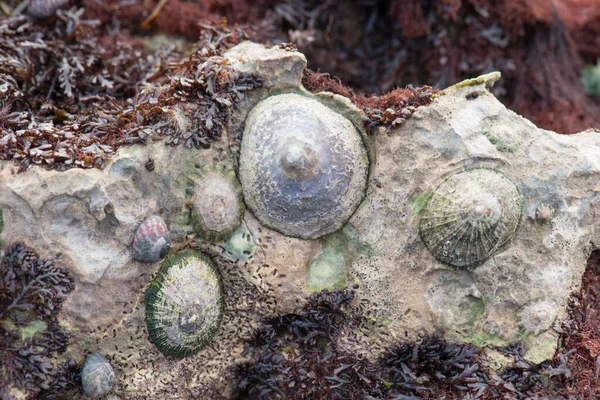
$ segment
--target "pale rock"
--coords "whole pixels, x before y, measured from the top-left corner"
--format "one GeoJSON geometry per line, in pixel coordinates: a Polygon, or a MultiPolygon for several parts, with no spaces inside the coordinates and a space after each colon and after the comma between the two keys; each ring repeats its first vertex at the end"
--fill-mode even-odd
{"type": "MultiPolygon", "coordinates": [[[[187,181],[197,167],[214,166],[237,169],[239,142],[245,118],[254,105],[274,92],[295,92],[310,96],[299,84],[307,61],[301,53],[244,42],[225,54],[237,70],[262,77],[264,87],[248,93],[235,112],[225,139],[205,151],[166,146],[161,142],[122,148],[104,170],[47,171],[33,165],[21,174],[12,162],[0,161],[0,204],[4,221],[2,249],[20,241],[73,272],[76,287],[64,304],[60,319],[72,336],[66,356],[81,360],[85,350],[97,351],[119,361],[114,368],[120,377],[113,392],[123,399],[140,392],[154,398],[187,394],[179,381],[196,388],[216,378],[227,392],[226,366],[241,361],[244,342],[265,316],[298,311],[310,293],[309,285],[327,286],[322,274],[309,273],[310,266],[329,261],[327,268],[348,268],[331,274],[333,280],[344,279],[347,287],[356,289],[356,303],[367,304],[388,332],[382,344],[386,346],[443,330],[450,341],[503,346],[514,340],[524,340],[528,359],[537,363],[552,357],[559,335],[551,329],[536,336],[519,331],[518,311],[535,300],[551,300],[557,307],[556,327],[564,320],[569,296],[578,291],[588,256],[599,244],[600,202],[600,133],[592,131],[566,136],[543,130],[506,108],[486,89],[499,77],[494,74],[470,80],[442,91],[430,105],[418,108],[412,117],[391,132],[368,137],[362,128],[361,114],[347,98],[323,93],[314,97],[351,120],[362,133],[370,158],[369,184],[364,200],[343,229],[319,240],[303,240],[284,236],[261,225],[246,209],[243,225],[223,243],[208,243],[197,237],[189,225],[189,211],[185,205],[187,181]],[[173,253],[186,246],[202,250],[216,261],[224,277],[227,307],[222,326],[211,346],[182,361],[165,358],[150,342],[146,331],[144,298],[146,290],[161,263],[142,264],[132,259],[132,239],[140,223],[153,213],[162,216],[170,229],[173,253]],[[524,198],[523,217],[512,241],[477,268],[457,271],[440,263],[431,255],[419,236],[419,214],[432,191],[451,173],[477,167],[498,169],[517,185],[524,198]],[[536,209],[542,202],[554,206],[557,212],[549,223],[536,223],[536,209]],[[143,167],[150,156],[155,162],[153,173],[143,167]]],[[[367,339],[358,351],[377,358],[367,339]]]]}

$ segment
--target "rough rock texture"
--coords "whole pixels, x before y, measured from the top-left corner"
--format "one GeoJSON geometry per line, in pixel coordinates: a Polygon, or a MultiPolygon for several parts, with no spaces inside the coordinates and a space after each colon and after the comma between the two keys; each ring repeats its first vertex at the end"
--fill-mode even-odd
{"type": "MultiPolygon", "coordinates": [[[[105,170],[48,171],[33,167],[18,175],[12,162],[0,162],[0,205],[4,221],[2,248],[19,241],[37,250],[42,257],[57,258],[74,273],[76,287],[63,306],[62,323],[74,335],[66,356],[82,361],[85,351],[104,353],[115,369],[116,383],[113,393],[126,400],[142,393],[153,398],[202,396],[203,384],[216,378],[227,392],[225,369],[232,361],[241,361],[242,344],[263,315],[296,311],[312,289],[356,287],[356,302],[371,310],[378,327],[357,351],[377,357],[377,348],[444,329],[447,339],[485,345],[503,345],[514,340],[525,340],[528,359],[539,362],[552,356],[558,335],[552,330],[532,333],[521,328],[521,309],[542,300],[556,306],[556,325],[564,318],[568,295],[578,289],[588,255],[600,242],[598,229],[600,216],[600,135],[592,130],[568,137],[542,130],[507,109],[486,88],[498,77],[494,74],[465,82],[442,92],[430,106],[421,107],[407,122],[390,133],[366,137],[359,112],[348,99],[326,93],[314,97],[351,120],[362,135],[369,153],[370,171],[366,197],[344,228],[319,240],[303,240],[284,236],[261,225],[247,209],[241,225],[228,240],[216,244],[204,241],[194,233],[185,202],[186,188],[196,168],[213,167],[233,171],[237,168],[240,139],[246,115],[260,100],[280,91],[308,94],[300,87],[301,73],[307,62],[302,54],[281,48],[266,49],[246,42],[227,53],[233,66],[263,76],[264,87],[249,93],[234,114],[232,123],[222,140],[206,151],[165,146],[162,141],[121,149],[105,170]],[[160,353],[148,339],[143,302],[145,292],[160,265],[133,261],[132,241],[138,225],[153,213],[163,217],[171,231],[171,255],[183,248],[199,249],[212,257],[223,274],[226,307],[223,323],[212,344],[198,354],[182,360],[170,359],[160,353]],[[499,170],[517,185],[524,201],[523,216],[512,240],[476,269],[455,270],[438,262],[419,238],[419,215],[433,191],[447,177],[461,170],[481,167],[499,170]],[[152,173],[143,167],[151,156],[156,166],[152,173]],[[550,205],[556,212],[545,212],[550,205]]],[[[538,311],[536,319],[551,313],[538,311]]]]}

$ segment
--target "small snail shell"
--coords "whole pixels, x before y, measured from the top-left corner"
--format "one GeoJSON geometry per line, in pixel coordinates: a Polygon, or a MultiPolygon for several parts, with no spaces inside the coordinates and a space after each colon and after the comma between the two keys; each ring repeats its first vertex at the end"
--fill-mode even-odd
{"type": "Polygon", "coordinates": [[[114,384],[115,374],[113,369],[107,360],[103,356],[98,353],[92,353],[85,360],[81,374],[83,390],[86,396],[93,398],[98,398],[108,393],[112,388],[114,384]]]}
{"type": "Polygon", "coordinates": [[[159,261],[167,256],[169,251],[171,242],[168,229],[163,219],[159,216],[153,215],[142,222],[135,235],[133,243],[134,254],[134,258],[139,261],[151,263],[159,261]]]}

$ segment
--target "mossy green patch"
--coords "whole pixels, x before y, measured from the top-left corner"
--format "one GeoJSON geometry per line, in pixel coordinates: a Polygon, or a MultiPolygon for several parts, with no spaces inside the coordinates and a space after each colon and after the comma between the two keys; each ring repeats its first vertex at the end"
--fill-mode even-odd
{"type": "Polygon", "coordinates": [[[433,194],[433,190],[432,190],[427,191],[427,192],[413,196],[410,200],[411,205],[412,207],[412,215],[418,215],[423,209],[433,194]]]}
{"type": "Polygon", "coordinates": [[[478,347],[482,347],[490,345],[495,346],[506,347],[510,342],[504,339],[499,336],[479,331],[477,331],[469,337],[465,338],[465,342],[472,344],[478,347]]]}
{"type": "Polygon", "coordinates": [[[495,71],[490,73],[482,75],[478,77],[464,80],[443,90],[436,94],[431,97],[435,98],[441,96],[453,90],[461,89],[466,87],[470,87],[483,85],[487,88],[492,87],[501,77],[501,72],[495,71]]]}
{"type": "Polygon", "coordinates": [[[323,246],[320,256],[309,262],[308,271],[308,282],[307,287],[310,292],[318,292],[325,289],[332,290],[341,290],[345,287],[347,275],[346,254],[345,256],[347,237],[342,231],[328,236],[321,241],[323,246]]]}
{"type": "Polygon", "coordinates": [[[19,328],[19,331],[21,334],[22,341],[25,342],[29,341],[34,338],[35,334],[45,331],[47,329],[47,325],[44,321],[38,320],[33,320],[27,325],[19,328]]]}
{"type": "Polygon", "coordinates": [[[484,303],[482,299],[473,296],[469,296],[471,301],[471,305],[468,312],[468,320],[473,326],[484,312],[485,308],[484,303]]]}
{"type": "Polygon", "coordinates": [[[246,261],[253,255],[256,248],[256,245],[250,231],[242,224],[224,244],[225,249],[227,252],[226,254],[236,261],[246,261]]]}

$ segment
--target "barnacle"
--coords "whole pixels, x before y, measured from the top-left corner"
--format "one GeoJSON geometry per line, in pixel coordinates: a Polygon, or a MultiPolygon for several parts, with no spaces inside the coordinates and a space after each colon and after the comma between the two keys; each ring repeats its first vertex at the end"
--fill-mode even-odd
{"type": "Polygon", "coordinates": [[[543,300],[539,300],[526,305],[518,311],[519,326],[523,332],[536,335],[551,328],[557,317],[557,310],[556,305],[549,301],[543,300]]]}
{"type": "Polygon", "coordinates": [[[516,231],[522,214],[523,199],[516,185],[500,172],[487,169],[473,169],[460,172],[451,176],[438,186],[421,213],[419,229],[422,240],[431,253],[441,262],[457,267],[473,267],[491,256],[511,239],[516,231]]]}
{"type": "Polygon", "coordinates": [[[316,100],[295,94],[283,94],[268,98],[257,105],[248,116],[242,140],[239,174],[246,203],[261,223],[286,235],[308,239],[317,238],[341,228],[354,212],[363,198],[367,184],[368,164],[367,152],[358,129],[348,120],[316,100]]]}
{"type": "Polygon", "coordinates": [[[535,215],[535,219],[538,224],[543,225],[547,224],[551,222],[556,213],[556,209],[553,205],[546,203],[542,203],[537,207],[535,215]]]}
{"type": "Polygon", "coordinates": [[[171,241],[168,229],[163,219],[159,216],[153,215],[144,220],[138,229],[134,237],[133,245],[134,253],[134,258],[139,261],[151,263],[156,262],[166,257],[169,251],[171,241]]]}
{"type": "Polygon", "coordinates": [[[191,180],[193,194],[190,203],[192,224],[197,234],[209,241],[217,242],[229,238],[239,226],[242,220],[244,209],[241,188],[234,175],[218,172],[214,170],[206,170],[199,177],[191,180]]]}
{"type": "Polygon", "coordinates": [[[153,281],[146,294],[146,314],[148,330],[153,343],[166,355],[178,358],[182,358],[195,353],[205,347],[212,339],[218,330],[223,316],[224,304],[222,281],[219,271],[211,259],[197,252],[190,250],[186,250],[168,258],[164,261],[155,280],[153,281]]]}
{"type": "Polygon", "coordinates": [[[94,398],[98,398],[108,393],[114,384],[115,376],[114,370],[108,361],[99,353],[92,353],[85,360],[81,373],[81,379],[84,393],[89,397],[94,398]]]}

